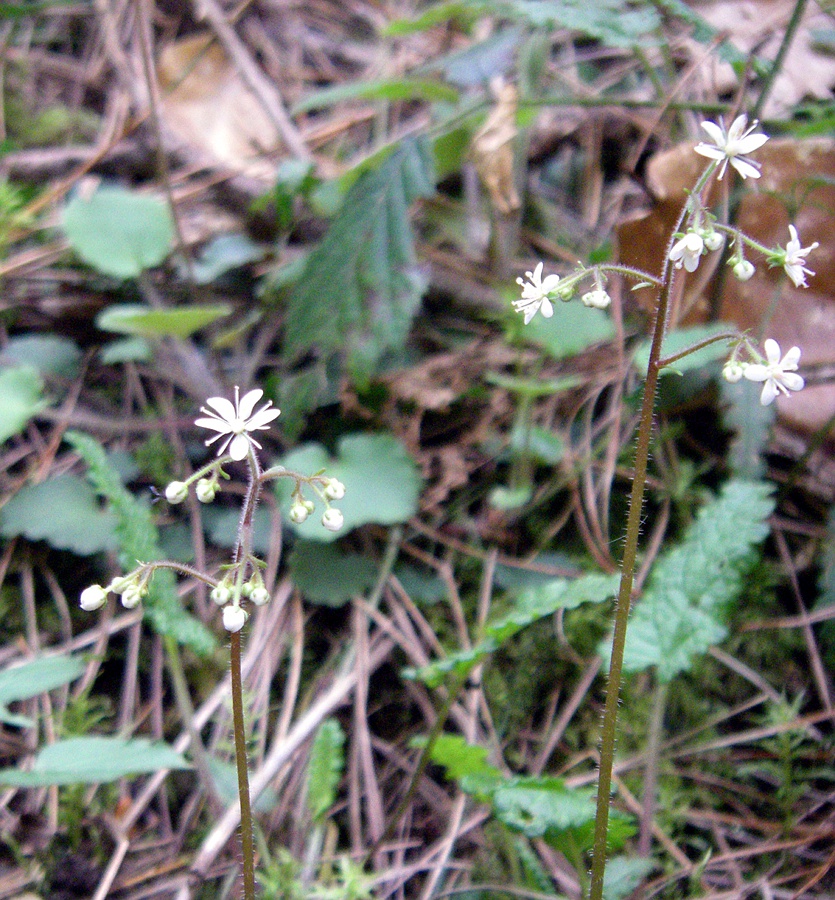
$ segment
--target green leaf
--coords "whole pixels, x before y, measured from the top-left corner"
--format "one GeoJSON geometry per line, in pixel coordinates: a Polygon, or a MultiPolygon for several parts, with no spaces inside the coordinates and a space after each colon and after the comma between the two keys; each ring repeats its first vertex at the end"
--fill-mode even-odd
{"type": "Polygon", "coordinates": [[[585,825],[594,820],[595,810],[592,789],[569,789],[561,779],[551,778],[519,777],[510,780],[495,790],[493,797],[493,807],[497,818],[506,825],[530,838],[542,838],[550,831],[563,831],[585,825]]]}
{"type": "Polygon", "coordinates": [[[192,273],[196,284],[209,284],[225,273],[263,259],[265,251],[244,234],[221,234],[212,239],[203,249],[193,265],[192,273]]]}
{"type": "Polygon", "coordinates": [[[480,13],[480,6],[472,2],[461,2],[461,0],[443,0],[443,2],[433,4],[429,6],[419,15],[413,18],[405,19],[397,19],[391,22],[383,28],[381,33],[385,36],[403,36],[427,30],[437,25],[452,21],[460,22],[465,30],[469,24],[477,18],[480,13]]]}
{"type": "Polygon", "coordinates": [[[0,369],[0,443],[4,442],[10,437],[22,431],[31,418],[47,405],[42,396],[42,382],[36,371],[29,366],[0,369]]]}
{"type": "Polygon", "coordinates": [[[29,334],[15,336],[9,339],[2,352],[3,361],[11,362],[21,366],[27,366],[37,370],[41,373],[70,379],[76,377],[79,371],[82,354],[77,344],[71,339],[53,334],[29,334]]]}
{"type": "Polygon", "coordinates": [[[566,449],[566,444],[562,437],[550,430],[536,426],[530,426],[518,425],[511,430],[510,437],[510,449],[519,454],[526,454],[543,465],[556,465],[563,459],[566,449]]]}
{"type": "Polygon", "coordinates": [[[615,335],[614,324],[604,311],[585,307],[579,302],[558,303],[555,307],[553,316],[550,320],[537,315],[527,326],[521,325],[521,317],[516,317],[513,321],[522,328],[521,335],[524,340],[540,347],[551,357],[558,360],[574,356],[596,344],[612,340],[615,335]]]}
{"type": "MultiPolygon", "coordinates": [[[[407,521],[416,512],[422,481],[418,469],[403,446],[393,436],[386,434],[354,434],[341,437],[337,446],[337,459],[331,460],[325,448],[318,444],[305,444],[279,461],[289,470],[309,475],[323,470],[345,484],[346,496],[335,504],[344,514],[344,526],[338,534],[328,531],[321,526],[321,513],[317,511],[300,526],[292,526],[300,536],[312,541],[331,542],[352,529],[368,523],[391,525],[407,521]]],[[[276,480],[276,492],[287,519],[293,483],[289,477],[276,480]]]]}
{"type": "MultiPolygon", "coordinates": [[[[665,336],[662,348],[662,358],[669,357],[684,351],[702,341],[718,335],[728,334],[729,328],[723,322],[677,329],[665,336]]],[[[728,355],[728,342],[720,340],[682,358],[676,361],[670,366],[661,369],[660,375],[673,374],[682,374],[699,369],[728,355]]],[[[633,364],[644,379],[648,369],[651,344],[651,338],[641,342],[634,355],[633,364]]]]}
{"type": "Polygon", "coordinates": [[[66,739],[44,747],[37,755],[32,769],[26,772],[15,769],[0,770],[0,784],[28,787],[75,784],[95,784],[165,769],[189,769],[189,765],[180,754],[164,743],[138,738],[128,740],[115,737],[87,736],[66,739]]]}
{"type": "MultiPolygon", "coordinates": [[[[479,784],[483,784],[486,779],[501,779],[501,773],[487,761],[488,747],[469,744],[462,736],[450,734],[441,734],[432,745],[429,756],[432,762],[443,767],[449,779],[466,783],[466,779],[477,779],[479,784]]],[[[423,747],[426,743],[426,738],[420,737],[411,742],[413,746],[423,747]]]]}
{"type": "Polygon", "coordinates": [[[106,365],[113,365],[128,362],[150,362],[153,358],[153,350],[146,339],[138,338],[126,338],[112,341],[102,348],[99,355],[101,362],[106,365]]]}
{"type": "MultiPolygon", "coordinates": [[[[652,570],[647,588],[632,614],[626,638],[624,665],[625,671],[639,671],[654,665],[660,680],[665,682],[691,667],[695,658],[720,642],[726,635],[725,619],[729,608],[743,590],[746,575],[757,561],[756,547],[768,534],[767,519],[774,507],[770,485],[733,479],[725,485],[719,497],[702,508],[679,545],[661,555],[652,570]]],[[[602,651],[607,657],[610,651],[605,647],[602,651]]]]}
{"type": "MultiPolygon", "coordinates": [[[[208,756],[208,766],[218,795],[225,806],[231,806],[238,798],[238,792],[237,769],[234,763],[219,759],[214,756],[208,756]]],[[[266,815],[275,810],[278,803],[278,797],[275,790],[268,785],[253,802],[253,810],[262,815],[266,815]]]]}
{"type": "Polygon", "coordinates": [[[458,98],[458,91],[437,81],[404,77],[397,79],[385,79],[363,82],[352,82],[322,89],[315,92],[294,105],[291,115],[328,107],[344,101],[355,100],[384,100],[393,102],[414,100],[456,102],[458,98]]]}
{"type": "Polygon", "coordinates": [[[625,0],[597,0],[591,3],[586,0],[513,0],[507,6],[518,16],[523,16],[537,27],[560,27],[573,29],[596,39],[609,46],[620,47],[631,47],[647,44],[647,36],[660,26],[659,16],[652,6],[644,3],[637,5],[625,0]]]}
{"type": "Polygon", "coordinates": [[[103,274],[122,279],[135,278],[145,270],[161,263],[168,255],[172,247],[174,236],[173,222],[167,204],[159,199],[129,191],[117,186],[101,185],[90,197],[77,193],[64,208],[62,219],[63,228],[70,245],[82,260],[103,274]]]}
{"type": "Polygon", "coordinates": [[[315,735],[307,768],[307,805],[314,823],[322,819],[336,801],[337,791],[344,769],[344,751],[345,735],[338,721],[334,717],[323,721],[315,735]]]}
{"type": "MultiPolygon", "coordinates": [[[[120,562],[125,572],[131,571],[140,562],[152,562],[163,558],[159,546],[159,533],[148,505],[140,502],[122,484],[117,471],[109,461],[103,448],[94,438],[80,432],[70,431],[65,434],[65,439],[79,454],[89,467],[88,476],[98,493],[109,501],[116,521],[116,535],[120,552],[120,562]]],[[[204,656],[212,652],[217,644],[215,637],[200,621],[185,610],[177,593],[175,576],[170,570],[162,569],[156,572],[150,583],[148,593],[143,603],[148,619],[159,634],[171,637],[179,643],[190,647],[197,655],[204,656]]]]}
{"type": "Polygon", "coordinates": [[[776,404],[764,406],[759,402],[762,385],[743,379],[733,385],[721,377],[719,381],[720,398],[723,404],[722,417],[722,426],[735,434],[728,450],[728,466],[735,477],[750,480],[756,480],[765,476],[766,466],[764,456],[776,416],[776,404]]]}
{"type": "MultiPolygon", "coordinates": [[[[216,546],[232,549],[237,545],[240,516],[240,511],[233,508],[225,508],[217,506],[208,506],[203,509],[202,514],[204,529],[211,542],[216,546]]],[[[257,553],[265,555],[269,552],[272,540],[272,524],[270,511],[262,507],[257,507],[253,519],[252,549],[257,553]]]]}
{"type": "Polygon", "coordinates": [[[368,559],[357,554],[343,553],[334,545],[324,545],[312,541],[300,540],[295,545],[289,557],[289,567],[294,582],[309,601],[327,606],[338,607],[350,601],[353,596],[364,593],[376,583],[377,567],[368,559]]]}
{"type": "Polygon", "coordinates": [[[28,699],[66,684],[78,677],[84,670],[85,663],[81,656],[67,656],[63,655],[37,658],[0,672],[0,722],[21,727],[31,727],[35,724],[31,719],[10,713],[7,708],[9,703],[28,699]]]}
{"type": "Polygon", "coordinates": [[[291,296],[287,310],[285,352],[291,362],[313,350],[326,357],[341,353],[354,377],[362,383],[372,375],[385,352],[402,348],[427,282],[418,267],[409,218],[409,206],[416,198],[429,196],[434,189],[431,146],[426,142],[406,142],[395,152],[390,154],[376,171],[365,171],[350,189],[342,207],[319,246],[308,257],[303,277],[291,296]]]}
{"type": "Polygon", "coordinates": [[[96,324],[101,330],[147,338],[175,337],[185,338],[232,312],[232,307],[226,303],[189,305],[165,309],[156,309],[138,304],[123,304],[113,305],[103,310],[96,318],[96,324]]]}
{"type": "Polygon", "coordinates": [[[652,859],[620,856],[607,860],[604,879],[603,894],[604,900],[623,900],[634,892],[649,873],[656,866],[652,859]]]}
{"type": "Polygon", "coordinates": [[[0,512],[0,533],[5,537],[23,536],[32,541],[45,541],[53,547],[85,556],[116,548],[116,519],[111,513],[102,509],[91,486],[76,476],[66,474],[37,484],[26,485],[10,499],[0,512]]]}

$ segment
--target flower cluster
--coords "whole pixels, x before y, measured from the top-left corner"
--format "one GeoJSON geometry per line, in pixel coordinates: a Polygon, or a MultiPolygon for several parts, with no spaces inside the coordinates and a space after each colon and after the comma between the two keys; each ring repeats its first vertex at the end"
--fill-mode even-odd
{"type": "Polygon", "coordinates": [[[765,357],[761,356],[747,346],[748,351],[756,362],[741,361],[737,359],[738,347],[723,369],[723,378],[732,383],[736,383],[743,377],[750,381],[763,384],[760,401],[763,406],[770,405],[781,393],[787,397],[792,392],[801,391],[805,385],[804,379],[797,372],[801,351],[797,346],[793,346],[783,356],[778,342],[768,338],[764,343],[765,357]]]}

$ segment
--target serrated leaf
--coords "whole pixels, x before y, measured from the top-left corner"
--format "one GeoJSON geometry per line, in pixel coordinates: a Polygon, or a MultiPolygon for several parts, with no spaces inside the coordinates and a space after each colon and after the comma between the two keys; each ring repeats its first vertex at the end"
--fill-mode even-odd
{"type": "Polygon", "coordinates": [[[316,733],[313,743],[307,769],[307,805],[314,823],[320,820],[335,803],[339,784],[344,770],[344,751],[345,735],[337,719],[330,718],[323,721],[316,733]]]}
{"type": "MultiPolygon", "coordinates": [[[[149,506],[141,502],[125,488],[101,445],[92,436],[70,430],[64,437],[88,465],[88,476],[98,492],[109,501],[115,520],[115,531],[120,552],[120,562],[125,572],[131,571],[140,562],[152,562],[163,558],[159,545],[159,533],[149,506]]],[[[148,593],[143,602],[147,617],[157,632],[191,648],[197,655],[204,656],[215,650],[217,642],[213,634],[196,618],[187,612],[177,594],[174,574],[167,568],[156,572],[149,585],[148,593]]]]}
{"type": "Polygon", "coordinates": [[[27,366],[0,368],[0,443],[23,430],[31,418],[47,405],[42,396],[42,382],[35,369],[27,366]]]}
{"type": "Polygon", "coordinates": [[[384,100],[392,102],[413,100],[457,102],[459,93],[454,89],[437,81],[405,77],[397,79],[384,79],[362,82],[351,82],[318,90],[296,103],[293,108],[292,115],[332,106],[338,103],[351,100],[384,100]]]}
{"type": "Polygon", "coordinates": [[[82,479],[72,475],[65,474],[38,484],[27,485],[11,498],[0,512],[0,533],[5,537],[23,536],[32,541],[45,541],[56,549],[69,550],[83,557],[116,548],[116,519],[110,512],[102,509],[92,488],[82,479]]]}
{"type": "Polygon", "coordinates": [[[191,767],[181,755],[162,742],[153,742],[142,738],[128,739],[100,736],[85,736],[66,739],[44,747],[36,756],[33,768],[29,771],[6,769],[0,771],[0,784],[30,787],[76,784],[95,784],[165,769],[187,769],[191,767]]]}
{"type": "MultiPolygon", "coordinates": [[[[337,459],[333,460],[320,444],[307,444],[293,451],[280,461],[287,469],[305,474],[312,474],[323,470],[344,483],[346,491],[344,498],[335,503],[344,516],[344,525],[338,534],[323,529],[319,510],[301,525],[291,526],[298,534],[308,540],[331,543],[352,529],[368,523],[391,525],[407,521],[416,511],[422,480],[415,464],[401,443],[389,434],[353,434],[344,436],[337,442],[337,459]]],[[[293,482],[288,477],[276,481],[276,492],[287,519],[293,482]]]]}
{"type": "Polygon", "coordinates": [[[493,795],[493,807],[497,818],[509,827],[531,838],[542,838],[549,831],[562,831],[585,825],[594,820],[595,810],[592,791],[587,789],[569,789],[561,779],[550,778],[521,777],[512,779],[496,789],[493,795]]]}
{"type": "MultiPolygon", "coordinates": [[[[465,779],[477,778],[481,784],[485,778],[494,779],[501,779],[501,773],[487,761],[488,747],[470,744],[460,735],[448,734],[441,734],[432,745],[429,755],[432,762],[443,767],[449,779],[460,782],[465,779]]],[[[411,742],[413,746],[421,747],[426,745],[426,738],[418,738],[411,742]]]]}
{"type": "Polygon", "coordinates": [[[145,270],[161,263],[168,255],[173,245],[174,233],[173,221],[167,205],[163,200],[133,192],[117,186],[101,185],[89,197],[78,193],[65,205],[62,217],[63,230],[72,248],[82,260],[103,274],[122,279],[135,278],[145,270]]]}
{"type": "Polygon", "coordinates": [[[350,189],[339,212],[319,246],[309,255],[302,278],[291,296],[288,307],[285,353],[292,361],[314,349],[327,357],[337,353],[342,355],[353,375],[362,382],[373,374],[380,359],[388,351],[402,348],[426,283],[417,263],[409,217],[409,205],[419,197],[430,195],[434,189],[430,144],[407,141],[387,157],[376,171],[366,171],[350,189]]]}
{"type": "Polygon", "coordinates": [[[377,567],[368,559],[357,554],[343,553],[335,545],[324,545],[311,541],[301,540],[296,543],[289,557],[289,567],[293,581],[309,601],[327,606],[338,607],[348,602],[353,596],[364,593],[374,585],[377,575],[377,567]]]}
{"type": "Polygon", "coordinates": [[[722,378],[719,382],[720,398],[723,404],[722,415],[723,427],[734,433],[727,456],[729,469],[735,477],[750,480],[756,480],[765,476],[766,466],[764,455],[767,448],[776,414],[776,404],[764,406],[759,402],[762,385],[743,379],[733,385],[722,378]]]}
{"type": "Polygon", "coordinates": [[[138,304],[123,304],[113,305],[103,310],[96,318],[96,324],[101,330],[147,338],[175,337],[185,338],[232,312],[232,307],[225,303],[189,305],[165,309],[156,309],[138,304]]]}
{"type": "Polygon", "coordinates": [[[625,0],[596,0],[592,4],[585,0],[513,0],[508,5],[517,15],[523,16],[537,27],[559,26],[572,29],[594,38],[609,46],[620,47],[630,47],[647,44],[648,36],[660,26],[660,19],[651,5],[643,4],[637,5],[625,0]]]}
{"type": "MultiPolygon", "coordinates": [[[[695,658],[722,640],[727,632],[724,623],[729,607],[743,589],[745,576],[757,559],[755,548],[768,534],[767,518],[774,508],[770,486],[764,483],[733,480],[725,485],[719,497],[701,509],[679,545],[661,555],[652,570],[647,588],[632,614],[627,632],[624,665],[625,671],[638,671],[656,665],[658,678],[664,682],[689,669],[695,658]]],[[[603,647],[604,656],[611,651],[603,647]]]]}
{"type": "Polygon", "coordinates": [[[31,719],[10,713],[7,708],[9,703],[28,699],[66,684],[78,677],[84,671],[85,661],[79,656],[63,656],[57,656],[37,658],[0,672],[0,721],[20,727],[31,727],[34,723],[31,719]]]}

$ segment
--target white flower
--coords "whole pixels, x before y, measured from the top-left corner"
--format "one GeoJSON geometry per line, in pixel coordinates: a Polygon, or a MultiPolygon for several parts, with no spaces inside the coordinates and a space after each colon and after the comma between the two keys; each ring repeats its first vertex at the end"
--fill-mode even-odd
{"type": "Polygon", "coordinates": [[[592,308],[605,309],[611,304],[611,298],[605,290],[598,288],[582,295],[581,299],[583,304],[592,308]]]}
{"type": "Polygon", "coordinates": [[[674,262],[677,269],[683,267],[689,272],[693,272],[697,267],[701,256],[705,249],[703,238],[695,232],[690,231],[674,244],[669,254],[669,259],[674,262]]]}
{"type": "Polygon", "coordinates": [[[800,391],[805,385],[804,379],[796,373],[801,351],[795,345],[781,358],[781,351],[778,343],[772,339],[767,339],[764,344],[767,364],[750,364],[746,366],[743,373],[745,378],[754,382],[764,382],[760,401],[763,407],[773,402],[780,392],[788,397],[790,391],[800,391]]]}
{"type": "Polygon", "coordinates": [[[747,177],[760,178],[759,165],[743,156],[758,149],[769,139],[766,135],[754,132],[758,124],[756,120],[747,130],[747,118],[744,114],[735,119],[730,128],[726,131],[722,120],[717,124],[707,121],[701,123],[702,128],[712,140],[713,144],[701,142],[693,149],[701,155],[721,162],[718,177],[721,181],[729,162],[743,179],[747,177]]]}
{"type": "Polygon", "coordinates": [[[515,310],[524,314],[524,323],[528,324],[539,310],[546,319],[553,315],[553,307],[548,295],[556,290],[560,279],[559,275],[553,274],[542,280],[543,263],[539,262],[533,271],[524,273],[530,282],[526,282],[521,277],[517,278],[517,282],[522,288],[522,299],[512,302],[515,310]]]}
{"type": "Polygon", "coordinates": [[[755,274],[755,267],[749,260],[743,259],[739,259],[733,266],[733,272],[735,276],[739,281],[744,282],[748,281],[755,274]]]}
{"type": "Polygon", "coordinates": [[[239,606],[235,605],[230,605],[223,608],[222,615],[223,625],[226,630],[230,632],[235,632],[240,631],[247,620],[248,616],[245,610],[239,606]]]}
{"type": "Polygon", "coordinates": [[[188,497],[188,486],[183,482],[177,481],[173,481],[166,487],[165,492],[166,499],[170,504],[174,505],[182,503],[188,497]]]}
{"type": "Polygon", "coordinates": [[[785,271],[796,287],[807,287],[806,274],[814,276],[815,272],[805,266],[807,254],[817,248],[820,245],[816,242],[806,248],[802,248],[797,231],[793,225],[789,225],[790,239],[785,250],[785,258],[782,264],[785,271]]]}
{"type": "Polygon", "coordinates": [[[80,596],[80,605],[83,610],[88,611],[93,611],[103,606],[107,599],[107,591],[100,585],[94,584],[84,589],[80,596]]]}
{"type": "Polygon", "coordinates": [[[280,410],[272,408],[272,402],[268,401],[259,411],[253,414],[254,407],[263,395],[263,391],[259,389],[252,390],[239,399],[239,389],[236,385],[234,406],[228,399],[221,397],[208,398],[206,402],[211,409],[201,407],[200,411],[208,417],[195,420],[197,426],[214,430],[219,433],[206,442],[207,447],[223,437],[223,441],[218,450],[218,456],[222,456],[228,449],[233,460],[239,461],[245,459],[251,446],[261,449],[261,445],[253,438],[250,432],[269,429],[269,423],[280,415],[280,410]]]}
{"type": "Polygon", "coordinates": [[[323,515],[322,520],[322,525],[327,529],[334,532],[339,531],[342,527],[344,523],[344,516],[337,508],[328,508],[323,515]]]}
{"type": "Polygon", "coordinates": [[[342,482],[335,478],[330,478],[324,488],[325,497],[331,500],[341,500],[345,495],[345,487],[342,482]]]}

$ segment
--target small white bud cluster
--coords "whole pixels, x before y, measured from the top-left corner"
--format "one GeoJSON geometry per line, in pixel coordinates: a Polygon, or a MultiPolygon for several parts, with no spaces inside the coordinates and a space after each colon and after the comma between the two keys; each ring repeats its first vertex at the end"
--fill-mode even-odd
{"type": "MultiPolygon", "coordinates": [[[[337,478],[323,478],[317,475],[312,483],[317,492],[327,505],[321,521],[323,526],[327,529],[334,532],[338,531],[343,527],[344,519],[342,512],[330,505],[330,501],[337,501],[344,498],[346,491],[345,485],[337,478]]],[[[303,524],[315,510],[315,505],[313,501],[305,499],[301,493],[301,488],[298,483],[293,494],[289,514],[290,521],[297,525],[303,524]]]]}
{"type": "Polygon", "coordinates": [[[105,587],[95,584],[84,589],[80,595],[79,602],[82,609],[86,611],[94,611],[102,607],[106,602],[108,596],[111,592],[119,596],[122,606],[127,609],[134,609],[147,594],[148,575],[136,572],[129,575],[115,578],[105,587]]]}

